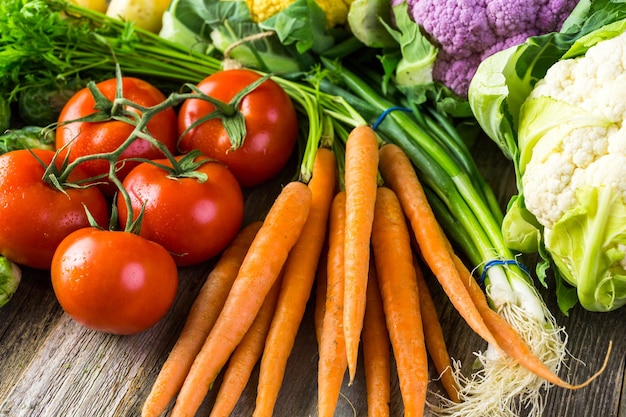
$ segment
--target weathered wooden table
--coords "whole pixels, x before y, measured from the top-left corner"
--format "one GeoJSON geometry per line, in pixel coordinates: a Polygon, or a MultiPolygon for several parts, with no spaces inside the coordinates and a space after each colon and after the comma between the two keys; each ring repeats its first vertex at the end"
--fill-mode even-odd
{"type": "MultiPolygon", "coordinates": [[[[188,310],[211,266],[210,262],[199,266],[180,269],[180,286],[177,300],[168,315],[154,327],[144,333],[132,336],[116,336],[99,333],[84,328],[64,314],[55,299],[47,273],[26,269],[20,288],[10,303],[0,309],[0,417],[126,417],[139,416],[141,407],[161,366],[181,329],[188,310]]],[[[620,412],[624,375],[626,347],[626,310],[604,313],[591,313],[576,307],[567,317],[559,313],[550,290],[543,292],[560,325],[565,327],[569,335],[568,350],[576,360],[570,360],[561,375],[576,381],[583,381],[601,366],[609,339],[614,341],[608,369],[588,387],[575,392],[553,387],[548,393],[545,417],[609,417],[626,416],[626,412],[620,412]]],[[[275,413],[276,417],[303,417],[316,416],[317,375],[317,347],[313,328],[312,309],[309,307],[290,359],[275,413]]],[[[485,344],[472,333],[451,306],[437,285],[431,282],[432,293],[436,299],[451,355],[470,367],[474,351],[485,349],[485,344]]],[[[491,144],[483,144],[478,162],[502,201],[507,201],[514,187],[511,166],[491,144]]],[[[350,387],[345,383],[337,408],[336,417],[366,416],[364,379],[361,366],[356,380],[350,387]]],[[[280,180],[247,195],[247,220],[261,219],[280,186],[280,180]]],[[[256,374],[253,374],[249,385],[233,416],[250,416],[254,407],[256,374]]],[[[392,388],[392,416],[402,416],[402,405],[397,383],[392,388]]],[[[198,415],[207,415],[215,392],[210,392],[198,415]]],[[[430,390],[441,391],[433,372],[430,390]]]]}

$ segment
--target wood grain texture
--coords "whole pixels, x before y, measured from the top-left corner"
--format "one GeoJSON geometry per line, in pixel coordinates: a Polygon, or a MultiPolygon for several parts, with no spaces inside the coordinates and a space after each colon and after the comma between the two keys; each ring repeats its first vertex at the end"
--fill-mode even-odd
{"type": "MultiPolygon", "coordinates": [[[[141,406],[159,370],[183,325],[186,314],[212,264],[208,263],[181,269],[178,297],[169,314],[154,327],[143,333],[132,336],[112,336],[91,331],[76,323],[63,313],[55,299],[47,272],[25,269],[23,281],[16,296],[0,310],[0,417],[134,417],[140,415],[141,406]]],[[[588,387],[575,392],[553,387],[548,394],[544,417],[582,417],[593,416],[620,417],[620,398],[623,388],[626,346],[626,313],[623,309],[609,313],[591,313],[577,307],[567,317],[559,313],[550,289],[542,291],[559,324],[565,327],[569,336],[568,348],[572,356],[561,375],[575,382],[583,380],[595,372],[602,363],[609,340],[613,340],[613,350],[607,371],[588,387]]],[[[293,350],[275,411],[275,417],[307,417],[316,415],[317,381],[317,347],[313,322],[313,304],[311,300],[293,350]]],[[[447,300],[435,280],[430,280],[429,284],[438,308],[451,356],[462,361],[467,371],[471,368],[474,352],[485,348],[485,344],[473,334],[447,300]]],[[[481,143],[478,162],[504,205],[514,189],[512,168],[493,146],[481,143]]],[[[345,380],[336,413],[338,417],[367,416],[363,365],[359,363],[355,382],[350,387],[345,380]]],[[[264,187],[247,192],[246,221],[262,218],[285,177],[264,187]]],[[[232,416],[251,416],[254,405],[258,368],[253,375],[246,392],[232,416]]],[[[402,406],[396,376],[393,377],[391,416],[402,416],[402,406]]],[[[197,415],[208,415],[216,390],[211,390],[197,415]]],[[[444,393],[431,372],[430,389],[434,392],[444,393]]]]}

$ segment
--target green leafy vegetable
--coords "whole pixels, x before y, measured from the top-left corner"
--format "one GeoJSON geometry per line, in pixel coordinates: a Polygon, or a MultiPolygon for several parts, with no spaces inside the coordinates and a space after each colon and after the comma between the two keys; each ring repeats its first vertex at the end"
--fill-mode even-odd
{"type": "Polygon", "coordinates": [[[304,0],[297,0],[272,16],[261,22],[255,22],[244,0],[222,1],[174,0],[166,12],[160,36],[171,41],[196,50],[205,52],[220,60],[223,55],[243,66],[277,74],[286,74],[308,70],[315,61],[315,56],[329,51],[348,37],[348,33],[340,28],[326,28],[326,18],[324,12],[314,1],[304,0]]]}
{"type": "Polygon", "coordinates": [[[7,257],[0,256],[0,307],[8,303],[16,291],[21,281],[21,270],[18,265],[12,262],[7,257]]]}
{"type": "Polygon", "coordinates": [[[311,51],[320,54],[331,47],[335,44],[335,37],[326,30],[326,18],[323,10],[319,7],[315,1],[301,0],[296,0],[280,12],[259,23],[262,29],[275,32],[282,45],[295,45],[298,53],[301,54],[311,51]]]}
{"type": "Polygon", "coordinates": [[[0,154],[19,149],[42,149],[55,150],[55,135],[53,130],[44,127],[34,126],[22,126],[24,127],[13,129],[9,129],[0,135],[0,154]]]}
{"type": "Polygon", "coordinates": [[[351,3],[348,14],[348,23],[353,35],[367,46],[373,48],[397,47],[397,42],[391,35],[385,26],[386,23],[391,21],[391,9],[388,1],[384,0],[356,0],[351,3]]]}
{"type": "Polygon", "coordinates": [[[12,114],[10,105],[7,99],[3,95],[0,99],[0,132],[4,132],[10,125],[12,114]]]}
{"type": "Polygon", "coordinates": [[[77,77],[86,80],[99,80],[110,78],[115,71],[115,66],[118,62],[126,75],[140,76],[164,88],[175,84],[177,88],[181,80],[197,83],[209,73],[221,69],[221,60],[207,59],[205,55],[192,51],[181,45],[162,39],[158,35],[136,28],[132,23],[124,22],[61,0],[8,0],[0,3],[0,92],[11,102],[15,102],[23,91],[30,89],[46,89],[55,90],[59,82],[66,82],[77,77]]]}
{"type": "Polygon", "coordinates": [[[619,194],[608,187],[585,187],[578,191],[578,204],[574,209],[570,210],[556,223],[545,237],[546,246],[557,267],[566,281],[577,288],[577,295],[581,304],[588,310],[599,311],[614,310],[626,304],[626,273],[622,263],[626,246],[626,204],[619,194]]]}
{"type": "Polygon", "coordinates": [[[421,34],[420,27],[411,20],[409,16],[407,3],[403,2],[393,7],[394,13],[394,22],[396,29],[385,23],[385,27],[397,42],[400,48],[400,57],[395,69],[395,82],[399,88],[406,88],[421,89],[432,88],[433,80],[432,73],[434,64],[438,51],[436,47],[424,36],[421,34]]]}
{"type": "Polygon", "coordinates": [[[20,122],[27,125],[46,126],[56,122],[67,100],[80,89],[84,87],[86,83],[78,78],[70,78],[68,79],[58,79],[56,84],[52,86],[33,87],[21,90],[18,100],[18,111],[20,122]]]}

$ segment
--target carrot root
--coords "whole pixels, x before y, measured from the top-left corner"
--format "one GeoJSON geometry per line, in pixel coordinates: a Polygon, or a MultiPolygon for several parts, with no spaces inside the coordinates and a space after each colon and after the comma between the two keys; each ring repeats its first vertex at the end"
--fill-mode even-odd
{"type": "Polygon", "coordinates": [[[291,182],[285,185],[273,204],[245,257],[226,301],[214,326],[193,363],[176,400],[171,417],[190,417],[194,415],[204,399],[212,383],[253,322],[259,311],[267,294],[282,270],[289,252],[297,240],[308,216],[311,200],[311,191],[305,184],[298,182],[291,182]]]}
{"type": "Polygon", "coordinates": [[[280,276],[267,295],[257,316],[230,358],[209,417],[220,417],[229,416],[234,409],[249,380],[253,370],[262,354],[266,338],[276,306],[282,280],[280,276]]]}
{"type": "Polygon", "coordinates": [[[211,271],[193,303],[182,331],[164,364],[142,408],[142,417],[156,417],[160,415],[174,398],[181,387],[194,360],[216,320],[223,305],[245,255],[254,237],[261,226],[261,222],[253,222],[242,229],[221,256],[211,271]]]}
{"type": "Polygon", "coordinates": [[[390,415],[389,405],[391,394],[391,358],[389,334],[386,325],[383,303],[377,279],[375,265],[370,265],[370,275],[368,281],[366,306],[362,336],[363,355],[368,409],[368,416],[375,417],[386,417],[390,415]]]}
{"type": "Polygon", "coordinates": [[[365,308],[370,250],[370,241],[376,194],[379,156],[378,149],[378,140],[375,132],[370,126],[358,126],[351,131],[346,142],[345,161],[346,222],[346,229],[344,247],[344,260],[345,288],[343,319],[344,335],[350,380],[350,384],[354,380],[356,369],[365,308]]]}
{"type": "Polygon", "coordinates": [[[314,324],[316,335],[316,340],[319,346],[321,338],[326,305],[327,281],[327,257],[328,247],[325,245],[320,256],[320,260],[318,265],[318,269],[316,274],[315,291],[314,318],[314,324]]]}
{"type": "Polygon", "coordinates": [[[454,402],[460,402],[459,393],[459,386],[453,374],[452,362],[448,352],[442,328],[439,319],[435,304],[416,257],[414,257],[413,261],[416,274],[416,280],[419,291],[420,308],[423,320],[425,340],[429,355],[439,375],[439,379],[449,398],[454,402]]]}
{"type": "Polygon", "coordinates": [[[456,268],[448,249],[449,244],[438,223],[410,160],[401,148],[393,144],[387,144],[380,148],[380,171],[384,181],[397,195],[410,224],[421,254],[426,263],[438,280],[452,303],[471,328],[492,346],[497,347],[497,343],[477,309],[462,282],[462,278],[456,268]]]}
{"type": "Polygon", "coordinates": [[[371,241],[378,280],[383,302],[385,316],[397,369],[401,395],[403,400],[405,416],[422,416],[425,410],[428,382],[428,364],[419,299],[419,291],[417,283],[409,232],[400,203],[392,189],[380,187],[377,193],[371,241]]]}
{"type": "Polygon", "coordinates": [[[318,374],[318,417],[334,417],[336,406],[344,376],[347,368],[347,361],[342,323],[343,319],[344,278],[343,270],[344,266],[345,201],[345,192],[341,191],[335,195],[330,211],[328,235],[328,244],[326,260],[326,288],[324,314],[322,321],[319,345],[318,374]]]}
{"type": "Polygon", "coordinates": [[[329,149],[321,148],[317,150],[312,172],[312,177],[308,185],[312,195],[310,212],[297,241],[291,250],[284,266],[283,283],[261,360],[255,410],[253,416],[268,416],[273,414],[273,410],[279,394],[288,360],[310,297],[322,248],[326,237],[327,225],[331,203],[334,193],[336,178],[336,167],[335,156],[329,149]]]}

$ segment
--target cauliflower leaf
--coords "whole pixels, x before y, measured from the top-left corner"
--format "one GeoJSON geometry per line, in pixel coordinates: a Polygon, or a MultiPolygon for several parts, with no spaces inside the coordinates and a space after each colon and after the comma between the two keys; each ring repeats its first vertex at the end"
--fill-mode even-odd
{"type": "Polygon", "coordinates": [[[564,214],[545,235],[545,244],[564,280],[576,288],[579,301],[584,308],[591,311],[611,311],[626,304],[626,205],[622,196],[609,187],[585,187],[577,190],[577,204],[564,214]]]}

